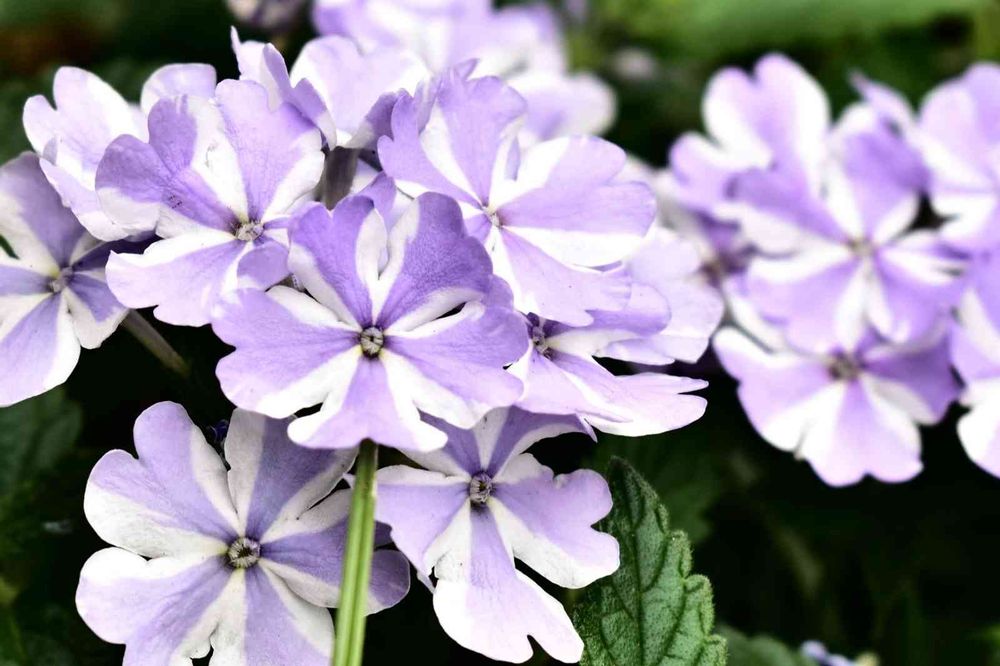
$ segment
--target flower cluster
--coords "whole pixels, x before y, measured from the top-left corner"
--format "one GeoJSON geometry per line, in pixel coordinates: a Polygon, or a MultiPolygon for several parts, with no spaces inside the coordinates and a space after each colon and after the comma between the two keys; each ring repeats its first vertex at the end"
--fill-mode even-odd
{"type": "Polygon", "coordinates": [[[769,443],[808,461],[823,480],[832,485],[854,484],[866,475],[891,483],[909,479],[921,471],[919,426],[938,422],[961,391],[953,366],[966,384],[964,399],[974,409],[960,421],[959,434],[971,458],[991,473],[1000,473],[1000,420],[989,404],[998,405],[1000,318],[996,259],[1000,246],[1000,177],[995,158],[998,144],[993,90],[1000,86],[1000,67],[982,64],[931,92],[917,113],[893,90],[857,75],[853,81],[861,96],[833,123],[826,95],[805,71],[783,56],[762,57],[751,74],[728,68],[713,76],[703,104],[708,136],[688,134],[671,147],[669,169],[656,179],[670,221],[700,246],[712,279],[725,293],[732,323],[717,334],[713,346],[726,370],[739,381],[739,396],[753,425],[769,443]],[[924,199],[942,221],[921,208],[924,199]]]}
{"type": "Polygon", "coordinates": [[[209,327],[234,349],[216,367],[223,392],[236,406],[220,458],[178,404],[161,403],[144,412],[135,426],[137,457],[114,450],[98,463],[88,484],[85,509],[92,526],[115,547],[99,552],[84,567],[77,599],[81,616],[105,640],[126,644],[126,663],[180,663],[209,654],[219,663],[316,664],[328,662],[333,629],[327,608],[338,604],[351,490],[340,484],[362,440],[396,448],[413,463],[379,470],[376,544],[399,548],[376,550],[367,606],[370,613],[396,604],[409,588],[408,560],[431,583],[440,624],[457,642],[496,659],[522,662],[531,656],[530,635],[557,660],[577,661],[583,646],[561,605],[515,567],[515,558],[559,586],[577,588],[616,570],[617,543],[590,527],[610,510],[609,488],[600,476],[585,470],[557,476],[526,451],[534,442],[568,432],[646,435],[684,426],[703,414],[702,381],[664,374],[660,367],[701,357],[722,314],[721,300],[701,282],[695,246],[655,224],[656,199],[649,185],[631,178],[622,149],[591,134],[607,126],[613,106],[607,89],[592,77],[568,73],[556,16],[542,6],[493,10],[486,2],[452,2],[426,11],[380,0],[317,3],[314,19],[325,35],[307,43],[290,68],[274,45],[231,38],[241,78],[220,81],[206,64],[170,64],[151,76],[136,107],[89,72],[64,67],[56,76],[53,104],[39,95],[25,105],[24,126],[34,149],[0,168],[0,230],[11,255],[0,258],[0,405],[29,398],[66,380],[82,347],[100,346],[131,309],[148,308],[164,324],[209,327]],[[637,374],[615,374],[599,358],[641,364],[637,374]]]}

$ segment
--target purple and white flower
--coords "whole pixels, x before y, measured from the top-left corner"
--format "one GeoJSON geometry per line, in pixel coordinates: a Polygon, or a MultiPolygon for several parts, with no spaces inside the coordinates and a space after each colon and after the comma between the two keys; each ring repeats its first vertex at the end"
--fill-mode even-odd
{"type": "Polygon", "coordinates": [[[789,340],[798,347],[821,352],[856,347],[872,328],[890,341],[904,343],[922,339],[939,326],[961,294],[964,261],[931,230],[910,230],[919,212],[921,174],[915,170],[910,146],[883,127],[839,137],[842,151],[838,162],[825,168],[822,191],[815,193],[799,180],[774,172],[754,171],[739,177],[737,189],[743,205],[742,227],[749,238],[764,252],[750,260],[747,284],[750,297],[764,316],[782,322],[789,340]]]}
{"type": "Polygon", "coordinates": [[[651,339],[664,333],[670,319],[669,306],[653,287],[636,283],[629,307],[617,312],[593,311],[593,322],[585,326],[573,326],[529,315],[524,320],[532,343],[527,351],[511,368],[511,372],[524,382],[524,392],[517,405],[532,412],[578,416],[600,431],[626,436],[640,436],[664,432],[687,425],[701,417],[707,407],[704,398],[684,394],[706,387],[705,381],[647,371],[630,375],[616,375],[597,362],[596,357],[616,357],[631,361],[640,358],[662,365],[668,352],[677,351],[670,340],[656,341],[651,339]],[[630,344],[648,338],[650,343],[630,344]]]}
{"type": "Polygon", "coordinates": [[[958,434],[970,458],[984,469],[996,476],[1000,476],[1000,252],[979,259],[974,265],[970,287],[961,300],[958,310],[958,324],[952,332],[952,360],[965,385],[962,401],[971,410],[958,421],[958,434]]]}
{"type": "Polygon", "coordinates": [[[240,290],[212,322],[216,335],[237,349],[220,362],[217,373],[226,395],[239,406],[280,418],[322,402],[320,411],[294,420],[288,429],[292,440],[309,447],[351,448],[364,439],[407,450],[431,450],[445,445],[445,433],[420,419],[421,411],[461,427],[471,427],[491,408],[512,404],[521,395],[521,382],[503,369],[522,354],[528,342],[520,317],[510,309],[509,291],[492,274],[489,257],[478,242],[466,234],[457,204],[447,197],[429,193],[419,197],[389,231],[371,200],[362,196],[347,197],[331,213],[317,203],[302,213],[292,228],[289,262],[292,273],[309,294],[281,285],[266,291],[240,290]]]}
{"type": "Polygon", "coordinates": [[[610,126],[615,114],[615,97],[608,85],[588,72],[570,73],[559,16],[544,3],[491,9],[491,3],[478,0],[435,0],[418,3],[401,3],[394,0],[324,0],[315,5],[314,20],[320,33],[346,36],[358,41],[367,52],[388,46],[406,49],[418,55],[432,72],[442,73],[455,66],[472,61],[474,77],[496,76],[504,79],[529,101],[523,141],[537,141],[578,134],[600,134],[610,126]]]}
{"type": "Polygon", "coordinates": [[[429,100],[402,96],[392,112],[392,135],[380,138],[378,152],[385,171],[409,197],[430,191],[454,197],[461,205],[470,233],[486,245],[497,275],[511,285],[517,310],[572,324],[588,324],[592,319],[589,310],[620,310],[627,304],[630,290],[626,274],[601,270],[627,257],[639,244],[655,217],[655,201],[649,187],[642,183],[616,180],[626,161],[622,149],[595,137],[562,138],[537,144],[521,152],[517,146],[517,133],[525,112],[525,102],[519,94],[497,78],[468,79],[456,69],[445,75],[429,100]]]}
{"type": "Polygon", "coordinates": [[[714,349],[726,370],[740,383],[738,394],[748,417],[760,435],[772,445],[808,461],[822,480],[832,486],[855,484],[868,474],[884,482],[905,482],[921,471],[919,425],[938,423],[958,393],[958,385],[950,370],[946,332],[943,326],[923,340],[905,345],[882,343],[874,336],[866,337],[858,346],[817,354],[786,345],[764,346],[734,328],[723,328],[714,338],[714,349]]]}
{"type": "Polygon", "coordinates": [[[0,248],[0,383],[0,406],[6,406],[44,392],[64,382],[77,364],[81,348],[94,349],[112,334],[128,312],[110,292],[105,280],[105,264],[112,248],[123,246],[104,243],[89,235],[72,211],[65,207],[44,174],[37,156],[25,153],[0,168],[0,235],[15,254],[11,258],[0,248]]]}
{"type": "Polygon", "coordinates": [[[240,42],[234,28],[232,35],[233,49],[237,56],[242,79],[256,81],[268,90],[272,106],[287,101],[321,130],[329,147],[372,148],[378,137],[388,132],[389,117],[399,91],[414,92],[420,82],[429,76],[427,69],[414,54],[394,47],[380,47],[368,53],[361,52],[355,42],[340,36],[329,36],[312,40],[305,45],[289,72],[282,55],[271,45],[254,42],[240,42]]]}
{"type": "MultiPolygon", "coordinates": [[[[146,410],[134,425],[138,460],[122,449],[109,452],[96,464],[87,485],[83,508],[91,525],[112,547],[96,552],[84,565],[76,598],[77,607],[86,624],[106,641],[126,644],[124,664],[183,664],[212,652],[212,664],[297,664],[321,666],[329,663],[334,627],[327,607],[337,606],[351,490],[332,491],[354,459],[354,452],[315,451],[295,446],[285,437],[285,423],[239,410],[234,412],[224,446],[225,462],[212,449],[182,407],[174,403],[160,403],[146,410]]],[[[408,591],[409,575],[406,560],[397,551],[375,551],[367,611],[374,612],[396,604],[408,591]]]]}
{"type": "Polygon", "coordinates": [[[781,54],[771,54],[759,59],[751,75],[736,68],[726,68],[715,74],[709,82],[703,101],[703,115],[708,137],[691,131],[680,137],[670,149],[668,157],[669,169],[653,181],[660,200],[664,222],[698,245],[703,259],[718,280],[745,268],[749,253],[749,243],[738,225],[742,210],[736,187],[737,178],[751,170],[763,169],[793,177],[808,187],[818,179],[829,150],[830,113],[828,100],[820,87],[799,65],[781,54]]]}
{"type": "Polygon", "coordinates": [[[110,86],[97,76],[82,69],[63,67],[57,70],[53,87],[54,108],[42,94],[29,98],[25,104],[23,122],[28,139],[37,153],[42,157],[41,168],[64,202],[92,235],[103,240],[117,240],[133,234],[151,230],[150,226],[125,218],[112,220],[104,213],[95,190],[95,181],[98,165],[109,144],[119,136],[127,135],[145,140],[147,133],[145,116],[159,99],[185,94],[209,97],[213,94],[216,79],[214,70],[210,65],[190,64],[175,64],[159,68],[143,85],[140,108],[130,104],[110,86]]]}
{"type": "Polygon", "coordinates": [[[960,77],[941,84],[928,95],[920,109],[918,130],[920,146],[931,173],[929,192],[931,202],[936,212],[949,220],[942,229],[945,240],[970,253],[1000,247],[1000,126],[996,121],[1000,108],[1000,64],[982,63],[971,67],[960,77]]]}
{"type": "Polygon", "coordinates": [[[108,281],[119,300],[133,308],[156,306],[154,316],[167,323],[198,326],[207,323],[218,301],[240,287],[267,288],[287,276],[287,217],[310,197],[321,176],[324,160],[319,132],[287,103],[270,110],[265,89],[250,81],[222,81],[211,100],[188,95],[160,100],[149,113],[149,142],[125,135],[112,142],[98,167],[96,182],[103,209],[111,219],[153,229],[160,238],[141,255],[113,254],[108,264],[108,281]]]}
{"type": "Polygon", "coordinates": [[[498,661],[525,662],[533,655],[529,635],[553,658],[574,664],[581,656],[583,645],[561,604],[515,567],[515,558],[560,587],[579,588],[615,571],[619,564],[617,544],[612,536],[595,531],[591,526],[611,510],[611,495],[602,476],[586,469],[558,476],[524,451],[536,441],[565,433],[587,431],[576,417],[543,415],[512,408],[492,411],[471,430],[460,430],[436,419],[430,421],[447,433],[448,445],[438,452],[407,455],[425,469],[400,465],[379,470],[377,518],[391,527],[391,538],[422,575],[435,575],[434,608],[444,630],[460,644],[498,661]]]}

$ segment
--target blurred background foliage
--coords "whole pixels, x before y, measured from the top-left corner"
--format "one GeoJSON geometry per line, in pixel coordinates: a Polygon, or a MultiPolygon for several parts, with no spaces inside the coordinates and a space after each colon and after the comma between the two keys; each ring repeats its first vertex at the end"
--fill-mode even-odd
{"type": "MultiPolygon", "coordinates": [[[[912,483],[894,486],[867,481],[848,489],[827,489],[803,463],[772,449],[753,432],[736,399],[735,387],[710,358],[685,372],[710,379],[708,413],[699,423],[675,433],[635,440],[605,437],[597,447],[576,439],[540,445],[538,456],[561,471],[583,464],[602,469],[613,453],[628,458],[654,484],[671,513],[673,525],[688,532],[694,545],[695,570],[712,579],[718,617],[732,641],[732,666],[801,664],[795,647],[807,639],[822,640],[834,653],[875,653],[883,666],[1000,665],[1000,483],[969,463],[955,436],[956,407],[942,425],[924,431],[925,471],[912,483]]],[[[662,165],[667,145],[682,132],[700,128],[700,100],[707,78],[722,65],[748,65],[768,50],[784,50],[816,75],[839,110],[854,97],[847,78],[855,70],[895,86],[915,102],[933,86],[979,59],[1000,59],[1000,3],[995,0],[592,0],[587,16],[571,25],[568,41],[574,62],[605,77],[619,93],[619,118],[609,137],[654,165],[662,165]]],[[[0,666],[120,664],[121,647],[102,644],[77,618],[72,600],[80,566],[101,544],[82,516],[82,494],[89,469],[107,449],[131,447],[131,423],[144,408],[159,400],[178,400],[206,427],[228,416],[228,407],[212,381],[214,363],[226,350],[207,330],[167,328],[162,332],[193,364],[199,385],[180,384],[121,330],[98,351],[85,354],[66,388],[0,412],[0,666]]],[[[224,76],[236,75],[227,35],[231,20],[222,0],[0,0],[0,159],[6,160],[28,147],[20,125],[21,108],[28,95],[49,92],[55,68],[66,63],[92,69],[133,100],[150,71],[167,62],[209,62],[224,76]]],[[[417,655],[427,663],[466,665],[486,662],[452,644],[436,625],[428,593],[417,582],[403,605],[371,618],[366,664],[400,663],[417,655]]],[[[279,41],[291,55],[312,33],[305,21],[279,41]]]]}

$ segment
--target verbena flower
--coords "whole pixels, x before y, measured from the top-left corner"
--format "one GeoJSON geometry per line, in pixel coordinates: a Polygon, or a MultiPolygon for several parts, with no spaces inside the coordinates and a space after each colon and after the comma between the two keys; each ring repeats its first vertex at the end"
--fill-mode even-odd
{"type": "Polygon", "coordinates": [[[997,156],[1000,145],[1000,132],[997,128],[996,90],[1000,87],[1000,64],[982,63],[971,67],[960,77],[943,83],[928,94],[920,110],[918,141],[931,173],[929,189],[930,200],[936,212],[948,220],[941,231],[947,241],[964,250],[974,252],[1000,247],[1000,167],[997,156]]]}
{"type": "Polygon", "coordinates": [[[583,646],[562,606],[514,566],[515,558],[560,587],[580,588],[617,570],[619,562],[615,539],[590,528],[612,508],[608,486],[600,475],[587,469],[557,476],[524,450],[539,440],[565,433],[586,431],[577,418],[534,414],[514,408],[492,411],[471,430],[461,430],[435,419],[427,419],[448,434],[447,447],[432,453],[406,453],[425,470],[406,466],[387,467],[378,472],[377,518],[390,526],[393,541],[423,575],[435,575],[434,608],[444,630],[461,645],[499,661],[524,662],[533,655],[529,635],[556,660],[578,662],[583,646]]]}
{"type": "Polygon", "coordinates": [[[715,74],[709,82],[703,100],[703,113],[707,136],[693,132],[684,133],[669,149],[667,170],[655,178],[654,186],[660,199],[664,221],[698,244],[703,259],[717,280],[744,269],[748,256],[748,242],[739,226],[740,208],[735,183],[740,176],[755,168],[796,177],[801,182],[815,182],[827,158],[830,123],[829,103],[822,89],[800,66],[781,54],[771,54],[759,59],[750,75],[736,68],[726,68],[715,74]]]}
{"type": "Polygon", "coordinates": [[[431,71],[439,73],[471,60],[475,77],[494,76],[503,78],[529,101],[523,140],[534,141],[579,134],[600,134],[610,126],[615,114],[615,95],[604,82],[589,73],[570,72],[560,19],[551,8],[543,3],[492,9],[491,3],[478,0],[444,0],[428,3],[400,3],[393,0],[331,0],[316,3],[313,16],[319,32],[345,36],[358,41],[366,52],[387,46],[404,48],[418,55],[431,71]]]}
{"type": "Polygon", "coordinates": [[[647,185],[637,182],[618,182],[616,178],[626,162],[623,150],[594,136],[551,140],[521,151],[517,148],[517,132],[525,111],[523,98],[497,78],[468,79],[461,70],[453,70],[417,97],[401,96],[392,113],[392,136],[380,138],[378,150],[383,168],[403,192],[413,197],[427,191],[448,194],[461,204],[469,231],[489,249],[496,274],[511,286],[517,310],[572,324],[585,324],[592,320],[587,311],[623,309],[629,299],[628,276],[600,269],[625,258],[640,242],[655,216],[655,201],[647,185]]]}
{"type": "Polygon", "coordinates": [[[337,36],[318,38],[306,43],[289,72],[283,57],[272,45],[255,42],[240,42],[234,29],[232,39],[242,78],[255,81],[267,88],[273,106],[283,101],[291,104],[320,129],[330,147],[365,148],[373,147],[376,139],[388,131],[389,116],[399,91],[414,92],[418,84],[429,76],[428,71],[417,57],[408,51],[386,45],[364,54],[352,40],[337,36]]]}
{"type": "Polygon", "coordinates": [[[103,210],[95,190],[95,179],[98,165],[108,145],[119,136],[128,135],[145,140],[147,133],[145,116],[160,99],[186,94],[209,97],[213,94],[216,78],[212,66],[197,64],[173,64],[157,69],[143,85],[139,108],[131,104],[95,74],[77,68],[63,67],[57,70],[53,86],[54,108],[42,94],[29,98],[25,104],[23,120],[28,139],[42,159],[41,167],[50,182],[87,230],[96,237],[105,240],[115,240],[152,229],[147,224],[124,217],[112,221],[103,210]]]}
{"type": "Polygon", "coordinates": [[[825,354],[816,354],[776,342],[770,335],[771,346],[762,345],[735,329],[726,327],[714,336],[714,349],[726,370],[739,381],[739,398],[757,432],[771,444],[809,462],[818,475],[829,485],[840,486],[856,483],[868,474],[882,481],[898,482],[910,479],[921,471],[919,426],[939,422],[959,390],[950,370],[946,332],[943,326],[923,340],[905,345],[883,343],[871,334],[854,347],[831,350],[825,354]]]}
{"type": "Polygon", "coordinates": [[[99,241],[87,233],[71,210],[65,207],[43,173],[38,156],[25,153],[0,167],[0,235],[14,253],[10,257],[0,246],[0,368],[0,406],[10,405],[48,390],[64,382],[76,366],[81,348],[95,349],[114,331],[128,312],[113,295],[105,282],[105,264],[112,248],[126,249],[127,243],[110,244],[99,241]]]}
{"type": "MultiPolygon", "coordinates": [[[[617,350],[615,344],[655,337],[663,331],[669,320],[669,307],[652,288],[637,283],[628,309],[614,312],[592,311],[593,323],[583,326],[571,326],[530,315],[524,319],[531,343],[527,351],[511,368],[511,372],[524,382],[524,393],[517,404],[524,409],[540,413],[578,415],[591,425],[605,432],[628,436],[648,435],[678,428],[697,420],[704,412],[706,403],[702,397],[683,394],[706,387],[705,381],[652,372],[616,376],[597,361],[597,357],[638,357],[631,349],[617,350]]],[[[662,364],[662,350],[658,350],[656,359],[646,358],[662,364]]],[[[648,348],[641,351],[653,355],[648,348]]]]}
{"type": "Polygon", "coordinates": [[[941,323],[961,293],[964,260],[943,243],[936,231],[911,229],[919,211],[921,173],[917,173],[910,146],[884,128],[874,127],[839,138],[841,153],[836,162],[826,165],[822,190],[814,190],[796,179],[760,170],[740,177],[737,188],[744,205],[742,221],[744,232],[763,252],[751,260],[748,270],[749,296],[765,316],[783,322],[790,341],[802,348],[819,351],[855,347],[871,328],[889,340],[902,343],[922,339],[941,323]]]}
{"type": "Polygon", "coordinates": [[[364,438],[402,449],[430,450],[445,445],[445,433],[419,419],[422,411],[464,428],[473,426],[490,408],[511,404],[521,395],[521,383],[503,369],[527,347],[526,333],[518,315],[510,309],[509,291],[492,276],[489,257],[477,241],[466,234],[457,203],[441,195],[427,194],[419,197],[389,231],[370,199],[359,196],[345,198],[331,213],[318,204],[303,212],[291,229],[290,271],[309,294],[281,285],[267,291],[241,290],[221,309],[212,325],[217,335],[237,349],[221,361],[217,372],[224,392],[237,405],[273,416],[285,416],[322,402],[319,411],[293,421],[288,431],[294,441],[310,447],[351,448],[364,438]]]}
{"type": "MultiPolygon", "coordinates": [[[[234,412],[224,446],[225,462],[212,449],[180,405],[161,402],[145,411],[135,423],[137,459],[122,449],[109,452],[96,464],[87,485],[83,509],[98,535],[115,546],[95,553],[83,567],[75,603],[85,622],[105,641],[126,644],[124,664],[181,664],[213,652],[211,663],[328,664],[334,629],[328,609],[338,602],[350,490],[331,492],[353,460],[354,452],[313,451],[293,445],[285,435],[286,423],[239,410],[234,412]]],[[[407,593],[409,576],[405,559],[397,552],[378,550],[374,554],[368,611],[373,612],[396,604],[407,593]]]]}
{"type": "Polygon", "coordinates": [[[1000,253],[994,253],[977,261],[972,271],[973,278],[969,289],[964,295],[958,309],[958,324],[952,333],[952,360],[965,385],[962,401],[971,410],[958,421],[958,434],[970,458],[987,471],[996,476],[1000,476],[1000,253]]]}
{"type": "Polygon", "coordinates": [[[253,82],[224,81],[218,85],[213,99],[185,96],[162,100],[149,112],[149,142],[130,136],[119,137],[109,147],[97,170],[97,187],[104,210],[112,218],[155,229],[160,238],[141,255],[114,254],[108,264],[108,280],[118,299],[133,308],[156,306],[154,316],[170,324],[205,325],[219,299],[242,286],[267,288],[287,276],[287,216],[309,197],[320,178],[324,161],[319,133],[287,103],[270,110],[265,89],[253,82]]]}

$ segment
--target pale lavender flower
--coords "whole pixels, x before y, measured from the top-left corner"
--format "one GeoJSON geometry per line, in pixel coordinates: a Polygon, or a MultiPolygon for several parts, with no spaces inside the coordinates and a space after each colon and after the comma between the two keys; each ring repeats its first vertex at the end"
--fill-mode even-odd
{"type": "Polygon", "coordinates": [[[821,643],[817,641],[807,641],[801,647],[801,653],[816,662],[818,666],[859,666],[852,660],[842,656],[830,653],[828,649],[821,643]]]}
{"type": "Polygon", "coordinates": [[[845,132],[837,138],[841,155],[824,169],[822,189],[815,191],[797,178],[773,172],[755,171],[739,177],[737,191],[743,203],[742,229],[763,253],[753,258],[748,269],[749,296],[765,316],[783,322],[790,341],[801,348],[822,351],[856,346],[872,329],[891,341],[903,343],[921,339],[938,326],[961,294],[964,262],[933,230],[911,230],[919,210],[922,173],[908,144],[884,127],[869,127],[865,131],[845,132]]]}
{"type": "Polygon", "coordinates": [[[772,345],[760,344],[734,328],[723,328],[714,338],[714,349],[726,370],[739,381],[739,398],[749,418],[761,436],[771,444],[809,462],[821,479],[832,486],[855,484],[867,474],[886,482],[903,482],[921,472],[919,426],[938,422],[958,393],[958,385],[950,370],[946,329],[940,327],[923,340],[905,345],[883,343],[871,335],[852,348],[843,348],[817,354],[775,342],[776,336],[767,336],[772,345]]]}
{"type": "Polygon", "coordinates": [[[282,55],[271,45],[254,42],[241,42],[234,28],[231,41],[239,64],[242,79],[255,81],[267,88],[272,106],[285,101],[296,108],[322,131],[329,147],[371,148],[377,138],[388,131],[389,116],[399,91],[414,92],[420,82],[429,76],[427,69],[415,55],[396,47],[384,46],[365,53],[351,40],[336,35],[312,40],[305,45],[289,72],[282,55]]]}
{"type": "Polygon", "coordinates": [[[521,383],[503,369],[527,347],[526,333],[518,315],[510,309],[509,291],[492,276],[489,258],[479,243],[465,233],[457,204],[443,195],[427,194],[417,199],[389,231],[370,199],[360,196],[346,198],[331,213],[317,203],[301,214],[291,231],[290,269],[309,295],[281,285],[268,291],[242,290],[221,309],[213,324],[216,334],[237,349],[221,361],[217,371],[224,393],[239,406],[273,416],[286,416],[321,402],[320,411],[293,421],[288,432],[294,441],[309,447],[351,448],[364,438],[402,449],[430,450],[445,445],[445,433],[419,419],[422,411],[463,427],[472,427],[490,408],[512,404],[521,395],[521,383]]]}
{"type": "Polygon", "coordinates": [[[958,323],[952,333],[952,360],[965,385],[962,401],[971,410],[958,421],[958,434],[969,457],[984,469],[995,476],[1000,476],[1000,252],[978,259],[971,271],[972,278],[970,287],[961,300],[958,310],[958,323]]]}
{"type": "Polygon", "coordinates": [[[586,469],[558,476],[524,451],[536,441],[568,432],[587,432],[576,417],[534,414],[513,408],[492,411],[471,430],[461,430],[436,420],[431,421],[448,434],[447,447],[429,454],[406,454],[425,469],[397,465],[379,470],[377,518],[390,526],[392,539],[422,575],[435,575],[434,608],[444,630],[460,644],[498,661],[525,662],[533,655],[529,635],[556,660],[574,663],[580,659],[583,645],[561,604],[514,566],[516,558],[548,580],[562,587],[579,588],[614,572],[620,563],[615,539],[590,527],[611,509],[611,495],[602,476],[586,469]]]}
{"type": "Polygon", "coordinates": [[[1000,108],[1000,64],[982,63],[970,67],[962,76],[939,85],[924,99],[919,116],[919,143],[931,173],[929,189],[930,200],[936,212],[948,220],[941,231],[945,239],[966,252],[978,252],[1000,246],[1000,126],[997,120],[1000,108]]]}
{"type": "Polygon", "coordinates": [[[655,216],[655,200],[647,185],[637,182],[619,182],[617,178],[626,161],[622,149],[595,137],[572,137],[543,142],[520,152],[516,136],[525,112],[525,101],[516,91],[496,78],[467,79],[466,72],[454,70],[444,76],[437,87],[415,97],[401,96],[392,113],[392,135],[380,138],[378,152],[387,175],[410,197],[429,191],[450,195],[460,203],[470,232],[484,243],[492,258],[495,272],[512,287],[516,309],[573,324],[585,324],[592,320],[589,310],[624,308],[630,295],[627,275],[600,270],[627,257],[640,243],[655,216]]]}
{"type": "Polygon", "coordinates": [[[98,165],[109,144],[120,135],[129,135],[145,140],[147,133],[145,116],[158,100],[184,94],[209,97],[213,94],[216,79],[214,70],[210,65],[190,64],[174,64],[160,68],[144,83],[139,107],[129,104],[110,86],[94,74],[81,69],[64,67],[57,70],[53,86],[54,108],[42,94],[29,98],[25,104],[23,122],[27,136],[34,149],[42,158],[41,167],[50,182],[87,230],[96,237],[105,240],[116,240],[133,234],[151,230],[151,226],[127,218],[111,220],[102,209],[94,187],[98,165]]]}
{"type": "MultiPolygon", "coordinates": [[[[332,492],[354,459],[354,452],[314,451],[295,446],[285,435],[286,423],[236,409],[224,445],[225,463],[214,451],[180,405],[164,401],[146,410],[136,421],[134,434],[138,460],[122,449],[109,452],[97,463],[88,481],[84,502],[86,517],[101,538],[115,546],[95,553],[84,565],[75,601],[83,620],[105,641],[126,644],[124,664],[183,664],[212,652],[212,664],[297,664],[319,666],[329,664],[334,625],[326,607],[337,606],[351,490],[332,492]]],[[[372,613],[396,604],[408,591],[409,575],[405,559],[395,551],[376,550],[367,610],[372,613]]]]}
{"type": "Polygon", "coordinates": [[[130,136],[119,137],[109,147],[97,170],[97,187],[103,208],[110,218],[155,229],[160,238],[141,255],[114,254],[108,262],[108,281],[119,300],[133,308],[157,306],[154,315],[167,323],[198,326],[207,323],[219,299],[241,287],[267,288],[287,276],[287,219],[312,193],[320,178],[324,159],[319,132],[287,103],[270,110],[265,89],[250,81],[224,81],[218,85],[214,99],[186,96],[160,100],[149,113],[149,142],[130,136]]]}
{"type": "Polygon", "coordinates": [[[639,436],[659,433],[684,426],[700,418],[706,405],[704,398],[684,394],[706,387],[705,381],[647,371],[630,375],[616,375],[597,362],[596,357],[619,357],[630,361],[640,358],[660,364],[666,351],[654,342],[637,349],[631,343],[618,348],[619,343],[630,343],[662,334],[670,320],[669,306],[652,286],[635,284],[628,308],[616,312],[592,311],[593,321],[586,326],[572,326],[530,315],[524,321],[532,343],[525,354],[511,367],[511,372],[524,382],[524,392],[517,405],[532,412],[579,416],[600,431],[627,436],[639,436]]]}
{"type": "Polygon", "coordinates": [[[105,263],[112,248],[127,249],[128,243],[107,244],[89,235],[72,211],[65,207],[43,173],[36,155],[25,153],[0,167],[0,235],[14,252],[11,258],[0,247],[0,368],[0,406],[6,406],[44,392],[64,382],[76,366],[81,348],[94,349],[112,334],[128,312],[112,294],[105,281],[105,263]]]}
{"type": "Polygon", "coordinates": [[[665,222],[699,245],[703,259],[719,279],[744,269],[748,256],[746,238],[739,226],[741,208],[735,184],[740,176],[753,169],[766,169],[772,173],[787,174],[810,187],[817,181],[828,156],[828,136],[830,129],[830,112],[828,100],[820,87],[799,65],[781,54],[771,54],[759,59],[751,75],[735,68],[726,68],[715,74],[709,82],[703,101],[703,115],[708,136],[692,132],[684,134],[670,147],[667,171],[655,179],[655,188],[660,198],[665,222]]]}
{"type": "Polygon", "coordinates": [[[536,141],[577,134],[599,134],[609,127],[616,113],[613,91],[603,81],[586,72],[573,73],[569,71],[561,25],[555,12],[543,3],[494,9],[481,0],[432,0],[428,2],[399,2],[395,0],[323,0],[314,7],[314,20],[320,33],[341,35],[357,40],[366,51],[386,46],[402,47],[417,54],[432,72],[442,73],[459,64],[473,60],[474,77],[497,76],[503,78],[529,101],[524,141],[536,141]]]}

